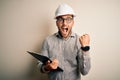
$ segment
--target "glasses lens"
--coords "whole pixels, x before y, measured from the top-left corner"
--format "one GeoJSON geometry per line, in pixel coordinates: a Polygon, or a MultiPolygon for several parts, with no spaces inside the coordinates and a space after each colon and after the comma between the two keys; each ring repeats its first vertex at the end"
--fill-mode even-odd
{"type": "Polygon", "coordinates": [[[72,23],[70,22],[74,19],[72,18],[67,18],[66,21],[68,23],[72,23]]]}
{"type": "Polygon", "coordinates": [[[63,19],[62,18],[58,18],[57,21],[57,22],[61,22],[59,23],[63,22],[63,19]]]}

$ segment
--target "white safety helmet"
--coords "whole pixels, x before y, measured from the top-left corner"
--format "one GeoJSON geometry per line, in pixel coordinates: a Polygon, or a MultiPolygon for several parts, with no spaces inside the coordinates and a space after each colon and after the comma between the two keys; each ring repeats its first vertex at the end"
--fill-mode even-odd
{"type": "Polygon", "coordinates": [[[69,6],[66,4],[61,4],[61,6],[60,4],[56,10],[55,14],[55,18],[59,16],[66,15],[66,14],[70,14],[74,16],[75,16],[74,10],[69,6]]]}

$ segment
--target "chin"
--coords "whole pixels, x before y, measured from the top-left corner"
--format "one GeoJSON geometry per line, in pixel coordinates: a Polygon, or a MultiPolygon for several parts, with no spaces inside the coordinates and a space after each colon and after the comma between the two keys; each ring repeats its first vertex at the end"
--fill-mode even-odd
{"type": "Polygon", "coordinates": [[[68,37],[67,33],[66,35],[62,35],[63,38],[67,38],[68,37]]]}

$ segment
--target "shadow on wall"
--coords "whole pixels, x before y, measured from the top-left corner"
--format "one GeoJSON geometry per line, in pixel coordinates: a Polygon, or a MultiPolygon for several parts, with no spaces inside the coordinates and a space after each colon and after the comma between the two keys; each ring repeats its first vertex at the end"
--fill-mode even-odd
{"type": "MultiPolygon", "coordinates": [[[[37,59],[33,58],[33,60],[31,60],[30,71],[29,69],[28,73],[27,77],[28,75],[28,80],[48,80],[48,78],[47,74],[43,73],[40,73],[40,70],[37,65],[38,64],[37,59]]],[[[49,35],[50,35],[51,31],[52,31],[50,27],[51,27],[53,26],[49,24],[51,23],[47,23],[50,21],[46,20],[42,20],[46,22],[43,22],[43,24],[40,30],[40,33],[38,34],[42,35],[42,39],[39,44],[35,47],[34,51],[39,53],[40,51],[41,46],[42,48],[42,44],[45,38],[49,35]]],[[[40,23],[40,25],[41,25],[41,24],[40,23]]]]}
{"type": "Polygon", "coordinates": [[[48,80],[48,78],[47,74],[42,73],[41,74],[39,70],[40,70],[37,66],[37,59],[36,61],[35,59],[31,61],[31,64],[30,69],[27,76],[28,76],[28,79],[26,80],[48,80]]]}

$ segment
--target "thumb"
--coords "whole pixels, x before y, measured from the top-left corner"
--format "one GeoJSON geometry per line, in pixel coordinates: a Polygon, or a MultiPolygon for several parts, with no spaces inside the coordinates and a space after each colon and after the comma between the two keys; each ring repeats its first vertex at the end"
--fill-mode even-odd
{"type": "Polygon", "coordinates": [[[46,64],[50,64],[50,60],[49,59],[46,63],[46,64]]]}

